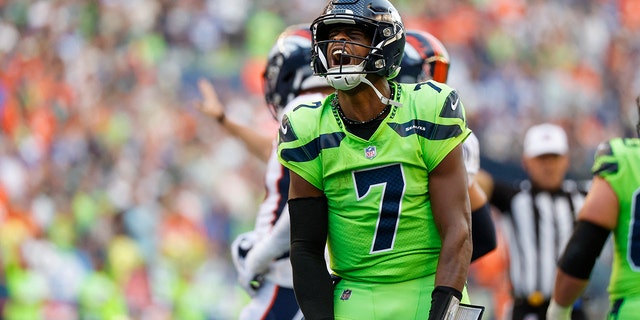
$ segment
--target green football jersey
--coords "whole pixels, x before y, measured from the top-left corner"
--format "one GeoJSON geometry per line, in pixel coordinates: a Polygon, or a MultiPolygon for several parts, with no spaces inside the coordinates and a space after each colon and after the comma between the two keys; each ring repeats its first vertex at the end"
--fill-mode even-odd
{"type": "Polygon", "coordinates": [[[615,300],[627,296],[640,294],[640,139],[630,139],[616,138],[599,147],[592,170],[593,173],[605,179],[616,193],[619,201],[619,214],[617,226],[613,231],[614,237],[614,255],[612,271],[609,287],[610,299],[615,300]]]}
{"type": "Polygon", "coordinates": [[[464,109],[455,90],[444,84],[429,81],[418,84],[399,84],[391,82],[394,100],[402,103],[401,107],[394,106],[368,141],[347,131],[340,117],[331,102],[335,94],[330,95],[323,101],[299,106],[284,116],[279,133],[278,155],[282,164],[324,192],[328,199],[328,244],[331,268],[337,275],[347,279],[371,282],[399,282],[434,274],[442,244],[431,212],[428,185],[428,174],[441,162],[443,158],[471,133],[466,124],[464,109]]]}

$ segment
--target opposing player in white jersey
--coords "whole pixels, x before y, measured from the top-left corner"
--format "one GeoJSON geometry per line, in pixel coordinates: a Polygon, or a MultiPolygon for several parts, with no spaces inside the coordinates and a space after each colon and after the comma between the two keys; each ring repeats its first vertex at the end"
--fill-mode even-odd
{"type": "MultiPolygon", "coordinates": [[[[244,141],[247,146],[256,156],[267,162],[265,181],[267,194],[259,209],[253,230],[238,236],[233,243],[231,250],[234,264],[238,272],[238,282],[251,296],[251,302],[242,310],[240,320],[265,319],[300,319],[302,315],[297,304],[293,290],[291,265],[289,259],[289,217],[287,205],[289,180],[289,172],[278,162],[275,149],[275,134],[268,137],[246,126],[241,125],[225,117],[223,108],[219,101],[212,85],[207,80],[200,80],[199,87],[204,99],[199,106],[202,111],[214,118],[232,134],[244,141]]],[[[284,112],[304,102],[321,100],[333,90],[323,78],[314,76],[311,67],[311,34],[308,25],[295,25],[286,29],[279,37],[269,53],[266,69],[263,75],[264,93],[267,104],[274,118],[279,122],[284,112]]]]}
{"type": "MultiPolygon", "coordinates": [[[[395,80],[402,83],[408,83],[423,82],[431,79],[443,83],[447,82],[450,60],[448,52],[440,40],[428,32],[417,30],[407,30],[405,48],[400,71],[395,80]]],[[[477,138],[472,132],[463,143],[463,155],[468,177],[468,190],[472,214],[472,235],[473,249],[471,261],[474,261],[496,248],[497,243],[495,227],[491,218],[491,211],[487,197],[476,181],[475,177],[480,167],[480,156],[479,143],[477,138]]]]}

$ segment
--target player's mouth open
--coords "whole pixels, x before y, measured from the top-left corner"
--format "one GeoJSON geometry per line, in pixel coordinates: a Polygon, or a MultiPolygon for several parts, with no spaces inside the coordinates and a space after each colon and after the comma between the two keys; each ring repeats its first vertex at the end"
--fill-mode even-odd
{"type": "Polygon", "coordinates": [[[351,56],[343,49],[337,49],[333,50],[331,58],[333,67],[334,66],[347,65],[351,64],[351,56]]]}

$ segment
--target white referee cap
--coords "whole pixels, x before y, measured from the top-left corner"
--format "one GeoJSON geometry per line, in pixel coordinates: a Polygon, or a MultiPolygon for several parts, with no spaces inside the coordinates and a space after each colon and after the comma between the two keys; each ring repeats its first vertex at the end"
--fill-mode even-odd
{"type": "Polygon", "coordinates": [[[555,154],[562,155],[567,154],[569,150],[568,141],[566,133],[562,127],[548,123],[543,123],[545,124],[536,125],[528,129],[525,136],[523,145],[525,157],[535,157],[547,154],[555,154]]]}

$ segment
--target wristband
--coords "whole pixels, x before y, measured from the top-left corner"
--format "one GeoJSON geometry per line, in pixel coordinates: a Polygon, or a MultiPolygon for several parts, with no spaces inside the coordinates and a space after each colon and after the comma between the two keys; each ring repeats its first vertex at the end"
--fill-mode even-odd
{"type": "Polygon", "coordinates": [[[432,294],[431,307],[429,313],[429,320],[433,320],[454,319],[463,293],[454,288],[445,286],[438,286],[434,288],[432,294]]]}

